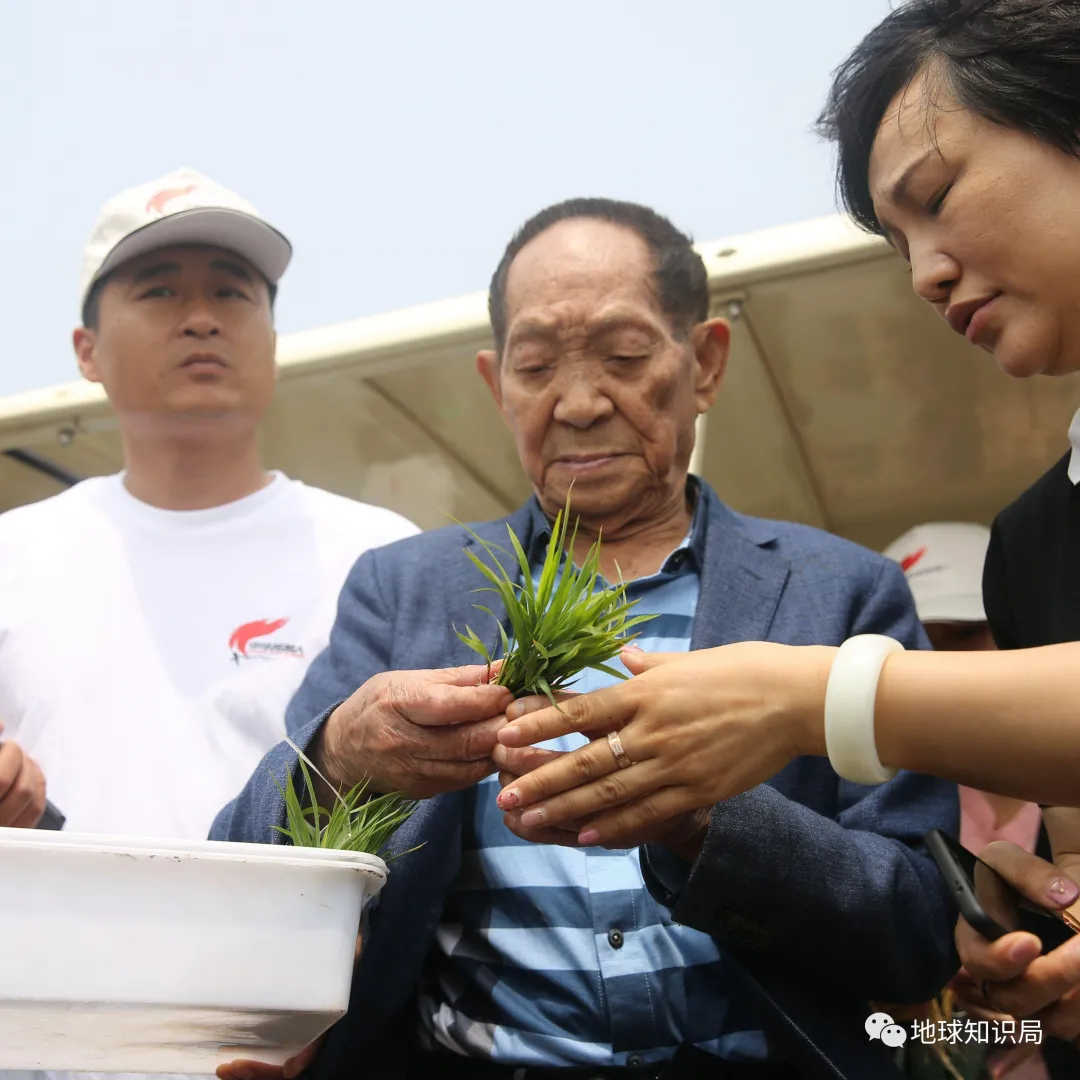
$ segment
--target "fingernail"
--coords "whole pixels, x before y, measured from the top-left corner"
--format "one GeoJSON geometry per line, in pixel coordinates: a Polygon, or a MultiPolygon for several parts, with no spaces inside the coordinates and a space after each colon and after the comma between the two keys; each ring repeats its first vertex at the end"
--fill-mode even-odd
{"type": "Polygon", "coordinates": [[[1008,954],[1010,960],[1018,964],[1029,964],[1040,955],[1041,949],[1038,943],[1027,937],[1012,946],[1008,954]]]}
{"type": "Polygon", "coordinates": [[[505,746],[514,747],[521,744],[522,738],[520,730],[512,726],[508,726],[501,729],[497,732],[497,738],[500,744],[505,746]]]}
{"type": "Polygon", "coordinates": [[[497,798],[497,804],[502,810],[507,811],[512,810],[518,807],[520,803],[519,793],[515,790],[510,790],[502,791],[497,798]]]}
{"type": "Polygon", "coordinates": [[[536,826],[544,823],[546,815],[542,808],[536,808],[525,811],[521,817],[521,823],[525,828],[536,826]]]}
{"type": "Polygon", "coordinates": [[[1047,890],[1047,894],[1052,902],[1062,905],[1070,905],[1080,893],[1080,888],[1073,882],[1059,876],[1053,880],[1047,890]]]}
{"type": "Polygon", "coordinates": [[[579,845],[586,846],[594,844],[600,839],[600,833],[595,829],[588,829],[579,833],[578,838],[579,845]]]}
{"type": "Polygon", "coordinates": [[[507,716],[511,719],[516,719],[523,715],[525,711],[525,704],[520,700],[515,700],[509,705],[505,711],[507,716]]]}
{"type": "Polygon", "coordinates": [[[627,652],[635,652],[639,653],[643,652],[640,646],[635,643],[631,643],[625,646],[624,646],[622,651],[627,652]]]}

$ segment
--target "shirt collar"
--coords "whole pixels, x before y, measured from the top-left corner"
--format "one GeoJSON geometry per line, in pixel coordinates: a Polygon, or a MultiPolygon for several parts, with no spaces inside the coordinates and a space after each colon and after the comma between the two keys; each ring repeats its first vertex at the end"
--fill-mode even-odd
{"type": "Polygon", "coordinates": [[[1071,446],[1071,455],[1068,470],[1069,480],[1075,485],[1080,484],[1080,410],[1078,410],[1071,422],[1069,430],[1069,438],[1071,446]]]}
{"type": "MultiPolygon", "coordinates": [[[[708,500],[698,479],[690,474],[687,478],[687,495],[693,501],[694,509],[690,531],[665,562],[663,570],[668,572],[685,569],[686,565],[682,558],[676,558],[676,553],[684,550],[688,552],[687,560],[700,571],[703,562],[708,511],[708,500]]],[[[530,539],[527,549],[528,560],[535,565],[543,560],[552,529],[552,524],[546,517],[535,495],[530,500],[530,539]]]]}

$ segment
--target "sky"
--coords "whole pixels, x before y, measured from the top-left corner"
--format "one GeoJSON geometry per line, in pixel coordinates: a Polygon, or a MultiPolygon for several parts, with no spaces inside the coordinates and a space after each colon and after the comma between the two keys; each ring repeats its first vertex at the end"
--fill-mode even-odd
{"type": "Polygon", "coordinates": [[[6,339],[0,353],[0,396],[77,378],[70,338],[77,321],[76,277],[84,244],[102,203],[121,189],[190,165],[247,198],[292,240],[296,254],[281,286],[276,316],[280,332],[300,330],[483,289],[514,229],[543,206],[574,195],[603,195],[648,203],[702,241],[828,214],[836,210],[832,150],[811,131],[835,65],[889,9],[889,0],[662,0],[457,0],[142,0],[48,1],[0,0],[0,221],[5,258],[0,261],[0,302],[6,339]]]}

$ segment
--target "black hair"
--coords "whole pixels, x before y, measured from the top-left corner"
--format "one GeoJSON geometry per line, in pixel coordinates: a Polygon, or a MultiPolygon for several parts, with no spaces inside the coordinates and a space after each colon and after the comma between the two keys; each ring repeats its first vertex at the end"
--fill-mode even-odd
{"type": "Polygon", "coordinates": [[[1080,157],[1080,0],[907,0],[872,30],[838,68],[825,107],[818,120],[818,130],[838,145],[837,180],[841,202],[861,227],[880,234],[867,180],[872,145],[887,107],[921,70],[927,69],[961,106],[996,124],[1028,134],[1070,155],[1080,157]]]}
{"type": "MultiPolygon", "coordinates": [[[[97,330],[100,316],[100,297],[105,286],[113,275],[114,271],[98,279],[91,288],[84,302],[82,312],[82,326],[91,330],[97,330]]],[[[264,278],[265,283],[268,289],[270,309],[272,314],[278,289],[278,285],[264,278]]]]}
{"type": "Polygon", "coordinates": [[[497,348],[500,354],[505,344],[507,325],[505,303],[506,282],[512,261],[529,242],[559,222],[574,219],[594,219],[622,226],[633,231],[646,243],[653,260],[654,281],[661,308],[670,321],[674,331],[681,336],[708,317],[709,303],[708,276],[702,259],[693,248],[691,238],[680,231],[667,219],[648,207],[632,203],[603,198],[573,198],[545,208],[528,220],[516,233],[507,246],[491,280],[488,303],[489,316],[497,348]]]}

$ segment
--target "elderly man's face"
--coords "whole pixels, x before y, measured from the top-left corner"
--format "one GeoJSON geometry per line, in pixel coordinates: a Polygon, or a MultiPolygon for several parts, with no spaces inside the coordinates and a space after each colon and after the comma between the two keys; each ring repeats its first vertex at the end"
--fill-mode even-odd
{"type": "Polygon", "coordinates": [[[527,244],[512,262],[506,284],[507,341],[501,359],[489,352],[481,353],[477,363],[515,439],[519,456],[545,510],[553,512],[563,505],[572,482],[574,510],[588,520],[641,520],[663,512],[683,489],[693,445],[695,418],[713,403],[726,362],[729,332],[723,319],[701,324],[680,337],[662,310],[655,291],[652,263],[646,243],[630,229],[597,220],[579,219],[558,223],[527,244]]]}

